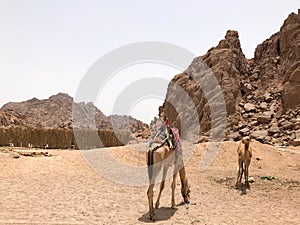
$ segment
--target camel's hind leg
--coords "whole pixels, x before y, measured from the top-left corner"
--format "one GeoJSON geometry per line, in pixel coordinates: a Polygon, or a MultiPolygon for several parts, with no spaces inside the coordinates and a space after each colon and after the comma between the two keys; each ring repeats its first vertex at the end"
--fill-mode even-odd
{"type": "Polygon", "coordinates": [[[154,217],[155,213],[154,215],[153,199],[153,192],[154,184],[150,184],[147,192],[149,207],[150,220],[154,220],[154,217]]]}
{"type": "Polygon", "coordinates": [[[162,181],[160,186],[160,190],[158,196],[155,206],[156,209],[159,207],[161,194],[165,186],[165,181],[168,169],[168,167],[166,166],[163,167],[163,172],[162,181]]]}
{"type": "MultiPolygon", "coordinates": [[[[155,220],[155,210],[153,206],[153,190],[155,183],[157,177],[161,169],[161,164],[157,164],[153,163],[150,168],[151,170],[152,168],[152,173],[148,173],[152,175],[149,176],[149,187],[147,193],[148,197],[149,207],[150,220],[155,220]]],[[[153,162],[158,162],[160,161],[156,160],[153,156],[153,162]]]]}
{"type": "Polygon", "coordinates": [[[155,183],[156,178],[158,173],[160,169],[161,168],[155,168],[157,167],[153,166],[153,172],[152,177],[149,178],[149,183],[150,181],[149,187],[147,193],[148,197],[149,207],[150,220],[155,220],[155,210],[153,206],[153,198],[154,196],[153,191],[155,183]]]}
{"type": "Polygon", "coordinates": [[[173,178],[172,185],[171,183],[172,192],[171,207],[172,208],[176,208],[175,197],[176,180],[176,178],[177,174],[175,173],[174,172],[173,178]]]}
{"type": "Polygon", "coordinates": [[[181,193],[185,203],[188,204],[190,201],[190,191],[187,178],[186,179],[185,168],[183,167],[179,170],[179,174],[181,182],[181,193]]]}
{"type": "Polygon", "coordinates": [[[149,181],[149,185],[147,193],[148,199],[149,208],[149,212],[150,220],[154,220],[155,212],[153,205],[153,191],[155,183],[156,178],[160,168],[156,168],[158,167],[154,164],[154,161],[153,152],[149,151],[147,160],[148,162],[148,171],[149,181]]]}

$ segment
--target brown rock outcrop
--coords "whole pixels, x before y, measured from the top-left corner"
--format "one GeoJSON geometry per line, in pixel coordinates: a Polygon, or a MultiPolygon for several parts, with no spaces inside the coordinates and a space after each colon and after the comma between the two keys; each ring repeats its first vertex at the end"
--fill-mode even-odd
{"type": "Polygon", "coordinates": [[[280,45],[281,67],[281,71],[283,79],[283,85],[284,89],[283,94],[283,107],[285,111],[299,107],[300,103],[300,11],[299,9],[298,14],[292,13],[285,21],[283,25],[280,30],[280,45]]]}
{"type": "MultiPolygon", "coordinates": [[[[173,78],[168,88],[166,99],[163,106],[171,122],[185,132],[183,136],[193,140],[199,135],[196,131],[200,129],[200,136],[198,140],[209,140],[202,135],[210,136],[212,119],[212,107],[221,109],[221,105],[217,100],[209,103],[210,99],[220,99],[216,87],[207,82],[213,75],[220,86],[225,100],[227,125],[226,130],[227,139],[239,140],[243,135],[249,135],[262,142],[277,145],[289,145],[299,139],[300,119],[300,9],[297,14],[292,13],[285,21],[280,30],[265,41],[257,46],[254,59],[246,59],[241,48],[237,31],[228,31],[224,39],[219,42],[218,46],[210,49],[205,55],[195,58],[187,70],[173,78]],[[209,91],[204,91],[204,86],[208,86],[209,91]],[[199,117],[195,120],[195,113],[199,117]],[[179,91],[180,87],[184,91],[179,91]]],[[[221,110],[219,114],[220,119],[225,113],[221,110]]]]}
{"type": "Polygon", "coordinates": [[[211,127],[211,107],[220,108],[220,116],[226,116],[222,111],[220,103],[217,99],[224,97],[227,116],[232,116],[235,112],[236,106],[239,102],[241,97],[240,86],[240,76],[246,73],[247,61],[241,49],[237,31],[228,31],[224,39],[219,42],[218,46],[209,50],[205,55],[195,58],[189,67],[184,73],[176,75],[172,80],[169,86],[164,107],[171,123],[175,122],[178,126],[181,117],[184,122],[185,126],[180,129],[186,131],[183,135],[184,136],[191,132],[197,130],[197,126],[200,126],[200,132],[205,133],[209,131],[211,127]],[[211,79],[215,77],[217,86],[220,85],[223,95],[221,97],[217,87],[211,87],[210,93],[205,93],[205,88],[214,85],[211,79]],[[193,106],[187,104],[188,100],[193,106]],[[210,105],[208,100],[211,100],[210,105]]]}
{"type": "Polygon", "coordinates": [[[22,102],[13,102],[5,104],[2,108],[3,111],[12,111],[19,114],[23,116],[22,122],[24,126],[42,128],[51,128],[72,129],[73,125],[79,128],[88,128],[92,124],[94,127],[94,121],[95,120],[97,128],[111,129],[111,125],[105,115],[91,103],[74,103],[73,98],[66,94],[61,93],[54,95],[47,99],[41,100],[34,98],[30,100],[22,102]],[[73,106],[73,102],[76,106],[76,116],[81,123],[79,124],[73,124],[72,114],[73,106]],[[91,118],[85,116],[90,112],[95,112],[95,117],[91,122],[91,118]]]}

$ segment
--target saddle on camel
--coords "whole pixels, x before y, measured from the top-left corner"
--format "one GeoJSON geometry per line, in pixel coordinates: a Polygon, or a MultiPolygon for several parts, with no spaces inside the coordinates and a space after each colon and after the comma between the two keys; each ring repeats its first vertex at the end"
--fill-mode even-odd
{"type": "Polygon", "coordinates": [[[159,206],[159,203],[162,191],[164,189],[166,176],[167,174],[168,168],[174,165],[173,178],[171,189],[172,187],[171,207],[174,208],[176,207],[175,200],[175,196],[176,178],[178,171],[180,176],[181,182],[181,193],[185,204],[188,204],[190,199],[190,192],[187,178],[186,177],[182,153],[182,146],[180,140],[179,130],[176,128],[170,128],[168,120],[164,115],[164,111],[160,111],[160,117],[163,122],[161,126],[149,146],[150,147],[147,154],[148,173],[149,179],[149,187],[147,192],[148,198],[149,208],[149,212],[150,220],[155,220],[155,212],[153,204],[153,190],[155,183],[155,181],[162,168],[163,170],[162,179],[158,196],[155,206],[156,210],[159,206]],[[153,146],[154,142],[155,144],[154,148],[153,146]]]}

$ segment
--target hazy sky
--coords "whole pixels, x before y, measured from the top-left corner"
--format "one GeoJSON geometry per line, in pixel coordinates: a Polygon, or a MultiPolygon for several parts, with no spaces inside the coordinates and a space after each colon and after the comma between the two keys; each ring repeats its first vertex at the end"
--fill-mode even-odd
{"type": "MultiPolygon", "coordinates": [[[[279,30],[284,21],[291,12],[296,12],[300,5],[299,0],[239,1],[188,1],[167,0],[161,1],[102,1],[32,0],[0,0],[0,74],[1,78],[0,87],[0,107],[10,101],[22,101],[35,97],[42,99],[62,91],[74,97],[81,79],[94,62],[102,56],[114,49],[130,43],[142,41],[160,41],[175,44],[189,50],[197,55],[204,55],[209,48],[217,45],[228,29],[238,30],[243,51],[247,58],[252,58],[257,45],[279,30]]],[[[159,65],[137,65],[119,72],[138,80],[140,76],[155,76],[170,79],[178,72],[175,68],[159,65]]],[[[111,114],[114,96],[129,84],[116,76],[114,80],[102,97],[94,103],[107,115],[111,114]]],[[[145,99],[131,108],[131,114],[138,118],[148,122],[152,116],[157,114],[157,108],[162,102],[161,98],[154,97],[145,99]]]]}

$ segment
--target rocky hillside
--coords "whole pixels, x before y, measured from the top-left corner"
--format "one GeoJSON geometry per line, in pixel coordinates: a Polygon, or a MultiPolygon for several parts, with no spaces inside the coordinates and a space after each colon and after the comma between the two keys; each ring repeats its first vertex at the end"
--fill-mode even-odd
{"type": "Polygon", "coordinates": [[[0,126],[5,127],[19,126],[37,128],[54,128],[70,130],[74,127],[79,128],[92,128],[96,125],[99,130],[112,130],[112,121],[116,122],[118,129],[129,129],[133,134],[133,136],[142,137],[141,133],[144,132],[143,137],[147,135],[144,133],[148,130],[148,126],[142,122],[131,117],[128,117],[128,123],[121,122],[126,120],[125,116],[111,116],[107,117],[96,107],[91,103],[74,103],[73,98],[66,94],[61,93],[54,95],[47,99],[41,100],[34,98],[30,100],[22,102],[13,102],[5,104],[0,111],[0,126]],[[73,120],[73,104],[76,109],[75,116],[76,120],[73,120]],[[87,115],[95,115],[95,118],[91,118],[87,115]]]}
{"type": "Polygon", "coordinates": [[[116,129],[125,129],[123,128],[129,129],[132,134],[133,132],[133,136],[134,138],[138,138],[147,139],[150,135],[149,126],[141,121],[134,118],[130,116],[122,115],[112,115],[107,117],[108,119],[111,123],[115,130],[116,129]]]}
{"type": "MultiPolygon", "coordinates": [[[[4,110],[6,111],[0,110],[0,126],[7,127],[12,125],[19,126],[25,126],[25,121],[24,123],[25,116],[11,110],[4,110]]],[[[36,125],[35,123],[34,125],[36,125]]]]}
{"type": "MultiPolygon", "coordinates": [[[[283,23],[281,30],[256,47],[254,59],[246,59],[241,48],[238,32],[229,30],[217,46],[210,49],[205,55],[195,58],[186,71],[174,77],[169,85],[165,101],[163,106],[170,121],[172,123],[184,130],[183,136],[190,139],[206,140],[210,137],[212,115],[209,100],[220,99],[215,86],[208,93],[204,93],[203,88],[199,86],[199,81],[206,83],[212,76],[216,78],[222,90],[225,102],[227,123],[225,139],[239,140],[243,135],[249,135],[262,142],[274,145],[282,145],[299,144],[300,132],[300,18],[300,10],[298,14],[292,13],[283,23]],[[192,100],[192,104],[187,105],[185,99],[176,86],[180,86],[192,100]],[[197,111],[198,121],[191,117],[194,109],[197,111]],[[195,133],[200,128],[200,137],[195,133]],[[182,117],[186,121],[179,121],[182,117]]],[[[212,101],[214,109],[222,105],[217,101],[212,101]]],[[[217,123],[217,129],[222,129],[222,125],[217,123]]],[[[222,109],[219,113],[222,116],[222,109]]]]}
{"type": "MultiPolygon", "coordinates": [[[[47,99],[41,100],[34,98],[30,100],[22,102],[14,102],[8,103],[3,106],[1,110],[5,112],[10,111],[22,115],[22,123],[21,125],[25,126],[43,128],[51,128],[72,129],[73,122],[72,117],[73,98],[66,94],[61,93],[54,95],[47,99]]],[[[79,117],[82,124],[74,124],[75,127],[82,128],[89,128],[86,124],[90,124],[89,118],[85,116],[87,112],[91,110],[95,110],[95,116],[96,126],[100,128],[111,129],[110,123],[104,114],[91,103],[76,103],[77,107],[77,112],[79,117]]],[[[14,123],[11,125],[19,125],[14,123]]]]}

